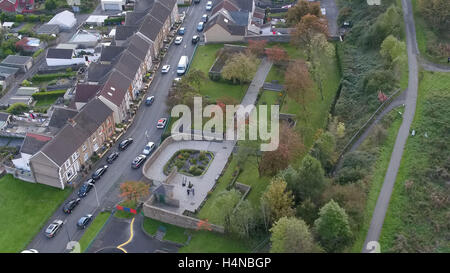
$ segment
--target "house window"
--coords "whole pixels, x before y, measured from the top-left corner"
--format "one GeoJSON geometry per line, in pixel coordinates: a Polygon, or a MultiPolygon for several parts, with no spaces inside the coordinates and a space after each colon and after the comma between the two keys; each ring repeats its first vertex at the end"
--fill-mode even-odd
{"type": "Polygon", "coordinates": [[[68,180],[72,178],[75,173],[74,172],[72,167],[66,172],[66,176],[68,180]]]}
{"type": "Polygon", "coordinates": [[[87,147],[85,146],[87,145],[83,144],[82,149],[84,151],[85,151],[87,147]]]}
{"type": "Polygon", "coordinates": [[[97,151],[99,148],[97,144],[98,143],[94,143],[94,151],[97,151]]]}
{"type": "Polygon", "coordinates": [[[70,166],[70,159],[68,159],[65,163],[65,165],[64,165],[67,170],[70,166]]]}
{"type": "Polygon", "coordinates": [[[78,152],[75,152],[72,156],[72,161],[73,159],[74,163],[79,156],[78,152]]]}
{"type": "Polygon", "coordinates": [[[85,163],[88,159],[88,153],[85,153],[84,156],[84,161],[85,163]]]}

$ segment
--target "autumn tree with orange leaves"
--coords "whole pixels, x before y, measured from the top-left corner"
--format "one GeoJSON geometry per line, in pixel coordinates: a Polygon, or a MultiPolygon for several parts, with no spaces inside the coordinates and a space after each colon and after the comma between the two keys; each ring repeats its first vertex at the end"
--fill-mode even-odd
{"type": "Polygon", "coordinates": [[[287,16],[287,23],[291,25],[295,25],[296,24],[300,21],[302,17],[308,14],[311,14],[316,16],[319,17],[321,16],[320,3],[318,2],[309,2],[305,0],[299,0],[296,5],[288,9],[287,16]]]}
{"type": "Polygon", "coordinates": [[[122,183],[121,182],[120,189],[120,197],[124,198],[125,201],[132,201],[137,202],[142,199],[148,196],[149,194],[150,185],[143,182],[137,181],[130,181],[122,183]]]}
{"type": "Polygon", "coordinates": [[[260,161],[259,166],[260,173],[265,174],[272,176],[274,175],[279,171],[284,169],[288,167],[289,163],[304,150],[304,146],[300,134],[283,122],[280,124],[279,145],[277,150],[273,151],[264,152],[260,161]]]}
{"type": "Polygon", "coordinates": [[[299,59],[294,62],[290,63],[286,71],[285,76],[285,86],[288,96],[303,106],[305,113],[306,118],[308,113],[306,105],[308,99],[315,95],[311,91],[313,84],[308,68],[305,62],[299,59]]]}
{"type": "Polygon", "coordinates": [[[256,56],[262,56],[264,53],[265,49],[267,45],[267,41],[265,40],[260,40],[262,41],[256,40],[249,40],[247,50],[251,52],[250,53],[255,55],[256,56]]]}
{"type": "Polygon", "coordinates": [[[292,36],[292,43],[298,46],[302,46],[306,51],[308,61],[310,61],[312,53],[312,42],[314,37],[318,34],[322,34],[328,37],[328,28],[326,19],[318,17],[314,15],[308,14],[303,16],[300,21],[296,26],[292,36]]]}
{"type": "Polygon", "coordinates": [[[279,64],[285,62],[289,60],[289,58],[288,54],[285,49],[282,48],[276,45],[275,46],[271,48],[267,48],[265,51],[267,58],[275,64],[279,64]]]}

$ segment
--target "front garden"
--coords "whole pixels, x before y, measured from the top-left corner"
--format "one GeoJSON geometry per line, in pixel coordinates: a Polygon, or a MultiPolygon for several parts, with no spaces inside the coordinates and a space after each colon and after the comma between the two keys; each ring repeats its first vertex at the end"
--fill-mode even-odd
{"type": "Polygon", "coordinates": [[[164,167],[163,171],[165,175],[169,175],[173,168],[177,167],[178,172],[191,176],[199,176],[203,175],[206,171],[214,156],[212,152],[207,151],[189,150],[181,150],[176,152],[166,164],[164,167]]]}

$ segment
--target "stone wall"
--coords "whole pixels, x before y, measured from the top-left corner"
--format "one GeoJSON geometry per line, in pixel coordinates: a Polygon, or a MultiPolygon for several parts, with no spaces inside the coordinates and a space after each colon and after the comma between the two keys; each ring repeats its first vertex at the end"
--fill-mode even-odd
{"type": "Polygon", "coordinates": [[[215,232],[224,233],[224,227],[212,224],[202,225],[204,222],[201,220],[191,217],[183,215],[178,214],[153,205],[154,197],[152,196],[148,201],[144,203],[143,210],[145,216],[159,221],[177,226],[184,228],[193,229],[197,230],[203,227],[215,232]]]}

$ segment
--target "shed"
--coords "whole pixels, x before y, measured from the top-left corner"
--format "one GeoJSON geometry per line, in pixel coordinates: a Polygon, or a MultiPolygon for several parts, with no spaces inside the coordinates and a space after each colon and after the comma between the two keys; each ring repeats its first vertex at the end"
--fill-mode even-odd
{"type": "Polygon", "coordinates": [[[29,56],[9,55],[1,62],[1,65],[5,66],[18,68],[22,72],[26,72],[32,67],[33,63],[33,58],[29,56]]]}
{"type": "Polygon", "coordinates": [[[77,21],[73,13],[69,11],[65,10],[55,15],[48,23],[49,24],[58,25],[61,30],[70,30],[75,26],[77,21]]]}

